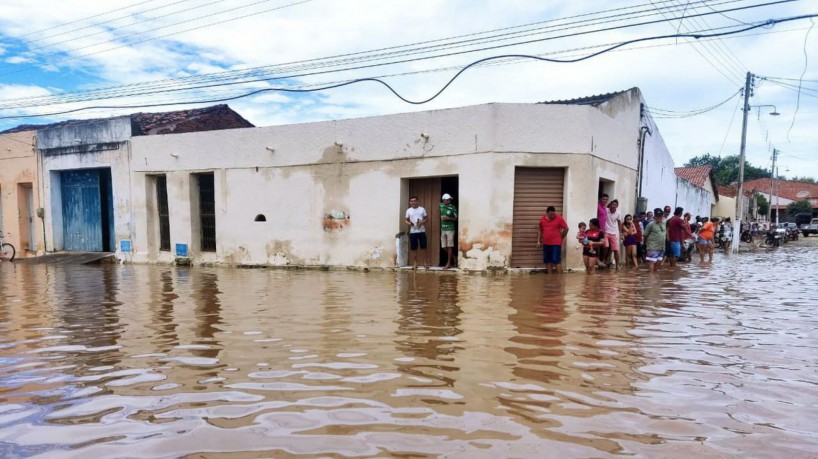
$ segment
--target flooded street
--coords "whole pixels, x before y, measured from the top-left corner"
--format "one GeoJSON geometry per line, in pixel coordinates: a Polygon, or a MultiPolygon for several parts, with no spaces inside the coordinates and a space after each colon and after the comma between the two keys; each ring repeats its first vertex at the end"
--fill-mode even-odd
{"type": "Polygon", "coordinates": [[[818,238],[812,237],[769,251],[717,257],[713,265],[683,264],[676,271],[554,275],[492,275],[187,268],[136,265],[58,266],[0,264],[0,457],[97,458],[244,457],[615,457],[815,457],[817,453],[818,356],[818,238]]]}

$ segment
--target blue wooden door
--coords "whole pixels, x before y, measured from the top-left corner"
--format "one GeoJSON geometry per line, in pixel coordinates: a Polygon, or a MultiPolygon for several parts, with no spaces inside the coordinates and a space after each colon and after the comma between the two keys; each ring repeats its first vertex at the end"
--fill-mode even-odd
{"type": "Polygon", "coordinates": [[[63,221],[64,251],[103,251],[102,212],[100,189],[100,175],[99,170],[79,170],[61,172],[61,182],[63,221]]]}

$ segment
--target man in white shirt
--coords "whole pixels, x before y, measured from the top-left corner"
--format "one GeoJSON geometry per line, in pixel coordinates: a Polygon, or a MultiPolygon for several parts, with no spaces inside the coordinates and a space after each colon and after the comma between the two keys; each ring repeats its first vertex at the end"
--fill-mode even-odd
{"type": "Polygon", "coordinates": [[[416,269],[419,256],[422,256],[423,266],[428,270],[427,243],[425,224],[428,219],[427,213],[424,208],[419,206],[419,200],[417,196],[412,196],[409,200],[410,207],[406,210],[405,221],[409,228],[410,256],[410,262],[415,270],[416,269]],[[415,253],[414,260],[411,260],[413,252],[415,253]]]}
{"type": "Polygon", "coordinates": [[[618,269],[620,264],[619,243],[622,220],[621,214],[618,210],[618,200],[614,199],[608,206],[607,213],[607,219],[605,229],[605,236],[608,241],[608,252],[605,258],[605,262],[609,263],[610,254],[613,253],[613,258],[616,265],[616,269],[618,269]]]}

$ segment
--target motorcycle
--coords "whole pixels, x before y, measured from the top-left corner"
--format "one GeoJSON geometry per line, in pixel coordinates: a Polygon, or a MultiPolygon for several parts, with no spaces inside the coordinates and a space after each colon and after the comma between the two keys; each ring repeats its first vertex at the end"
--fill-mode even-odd
{"type": "Polygon", "coordinates": [[[776,231],[777,230],[773,230],[767,232],[762,246],[772,248],[780,247],[782,239],[782,234],[776,231]]]}
{"type": "Polygon", "coordinates": [[[682,242],[682,251],[680,261],[688,262],[691,261],[693,252],[695,247],[695,239],[687,239],[682,242]]]}
{"type": "Polygon", "coordinates": [[[752,232],[749,230],[747,230],[746,229],[741,232],[740,239],[743,242],[747,243],[751,243],[753,239],[752,232]]]}

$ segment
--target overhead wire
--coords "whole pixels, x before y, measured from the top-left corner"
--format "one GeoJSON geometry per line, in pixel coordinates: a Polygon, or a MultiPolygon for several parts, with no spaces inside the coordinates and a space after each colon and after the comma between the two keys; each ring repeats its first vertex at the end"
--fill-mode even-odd
{"type": "MultiPolygon", "coordinates": [[[[554,19],[498,29],[446,38],[401,45],[360,52],[350,53],[322,58],[310,59],[271,66],[264,66],[244,70],[220,72],[215,75],[228,74],[235,72],[252,72],[256,70],[275,68],[284,65],[304,64],[322,62],[333,60],[339,63],[343,63],[342,59],[354,58],[363,55],[387,51],[393,51],[401,53],[429,50],[429,52],[437,46],[449,46],[453,44],[480,43],[502,38],[510,39],[513,37],[526,36],[538,30],[559,28],[554,30],[571,30],[581,24],[585,26],[615,22],[613,18],[631,16],[630,18],[636,18],[649,16],[655,13],[635,17],[633,13],[623,13],[602,18],[607,20],[595,23],[591,22],[598,19],[594,18],[530,29],[534,26],[556,23],[567,20],[591,16],[602,13],[622,11],[646,5],[646,4],[629,7],[623,7],[592,13],[588,13],[562,18],[554,19]],[[492,33],[496,34],[487,37],[471,38],[492,33]],[[524,29],[517,32],[507,32],[516,29],[524,29]],[[420,45],[434,45],[426,47],[417,47],[420,45]],[[453,40],[459,40],[452,43],[444,43],[453,40]],[[460,40],[461,38],[469,38],[468,40],[460,40]],[[399,51],[404,48],[410,48],[403,51],[399,51]],[[496,32],[506,32],[500,34],[496,32]]],[[[723,0],[719,5],[742,2],[747,0],[723,0]]],[[[200,78],[205,76],[188,77],[168,80],[163,81],[176,81],[200,78]]],[[[647,10],[642,10],[634,13],[652,12],[654,8],[647,10]]],[[[70,60],[86,56],[82,55],[65,59],[70,60]]],[[[675,0],[662,0],[662,3],[671,3],[675,0]]],[[[389,53],[383,53],[380,57],[389,57],[389,53]]],[[[97,44],[102,44],[115,41],[115,39],[97,44]]],[[[674,4],[669,8],[678,8],[674,4]]],[[[74,51],[69,49],[63,53],[74,51]]]]}
{"type": "Polygon", "coordinates": [[[742,98],[737,98],[737,102],[732,115],[724,138],[721,144],[718,155],[720,157],[722,153],[728,137],[731,131],[733,123],[738,112],[738,108],[742,98]]]}
{"type": "MultiPolygon", "coordinates": [[[[668,21],[665,19],[651,21],[645,21],[592,30],[559,35],[551,37],[539,38],[525,41],[454,52],[422,57],[369,65],[362,65],[333,70],[277,75],[271,77],[251,78],[257,74],[256,69],[268,69],[277,70],[288,64],[281,64],[277,66],[269,66],[253,69],[249,71],[221,72],[215,74],[216,83],[183,87],[179,88],[177,84],[171,84],[170,89],[160,89],[162,86],[138,87],[137,92],[128,94],[130,96],[150,94],[161,92],[201,89],[229,84],[234,85],[294,78],[346,71],[363,69],[386,65],[391,65],[450,56],[496,49],[504,47],[569,37],[619,29],[627,27],[634,27],[647,24],[651,24],[668,21]],[[223,76],[223,80],[237,79],[237,81],[220,82],[223,76]]],[[[9,101],[1,105],[1,109],[19,108],[21,102],[26,101],[30,104],[34,103],[43,104],[49,101],[53,104],[64,103],[68,101],[78,101],[66,99],[69,95],[62,95],[52,99],[41,97],[16,99],[17,103],[9,101]]],[[[356,53],[354,57],[360,59],[358,62],[376,61],[380,59],[394,55],[391,51],[405,46],[383,48],[375,51],[387,50],[387,53],[380,53],[373,56],[356,53]]],[[[103,94],[107,98],[122,97],[123,93],[115,92],[123,87],[105,88],[93,91],[94,99],[102,99],[103,94]]],[[[739,7],[733,9],[742,9],[755,8],[781,2],[769,2],[767,3],[739,7]]],[[[340,65],[348,55],[340,55],[341,59],[328,64],[324,61],[320,62],[324,65],[340,65]]],[[[303,62],[308,64],[316,60],[309,60],[305,61],[296,61],[295,64],[303,62]]],[[[298,65],[290,68],[298,70],[298,65]]],[[[438,46],[434,49],[447,49],[438,46]]],[[[174,80],[161,80],[160,83],[174,80]]],[[[712,12],[701,14],[716,14],[712,12]]],[[[413,53],[418,49],[411,49],[413,53]]],[[[496,38],[496,35],[488,38],[496,38]]],[[[84,99],[90,99],[89,95],[84,99]]],[[[89,91],[84,93],[88,95],[89,91]]],[[[442,43],[448,45],[450,43],[442,43]]]]}
{"type": "MultiPolygon", "coordinates": [[[[736,69],[741,73],[745,73],[749,70],[722,39],[717,39],[712,43],[715,50],[723,55],[726,59],[727,64],[736,69]]],[[[707,18],[702,16],[703,17],[694,17],[690,20],[700,28],[711,28],[711,26],[707,20],[707,18]]],[[[698,11],[698,7],[692,4],[691,7],[692,11],[698,11]]]]}
{"type": "Polygon", "coordinates": [[[70,25],[82,22],[116,12],[126,10],[141,5],[154,2],[159,0],[146,0],[119,8],[100,13],[90,16],[64,23],[54,26],[25,33],[16,37],[21,38],[64,27],[70,25]]]}
{"type": "MultiPolygon", "coordinates": [[[[91,28],[99,27],[148,12],[153,12],[179,4],[188,2],[192,0],[179,0],[155,8],[134,12],[127,15],[92,24],[39,38],[27,41],[28,45],[57,37],[74,33],[91,28]]],[[[169,16],[164,14],[163,16],[155,17],[122,26],[107,28],[102,31],[78,37],[73,37],[69,40],[52,43],[36,47],[28,47],[27,51],[32,51],[61,44],[70,41],[85,38],[99,34],[114,31],[122,28],[169,16]]],[[[175,14],[192,10],[207,5],[198,5],[195,7],[170,14],[175,14]]],[[[218,2],[222,2],[226,0],[218,0],[218,2]]]]}
{"type": "MultiPolygon", "coordinates": [[[[804,38],[803,50],[804,58],[804,68],[801,75],[801,79],[805,76],[808,68],[808,61],[807,44],[810,33],[815,24],[814,20],[810,18],[811,25],[804,38]]],[[[790,134],[794,126],[797,114],[800,107],[800,101],[801,89],[803,82],[799,80],[798,95],[796,101],[796,106],[795,110],[791,124],[787,132],[787,140],[791,142],[790,138],[790,134]]]]}
{"type": "Polygon", "coordinates": [[[228,98],[193,101],[171,104],[142,104],[111,106],[100,106],[82,107],[55,113],[35,115],[21,115],[0,117],[0,119],[24,118],[59,115],[93,109],[145,108],[161,106],[189,104],[196,103],[210,103],[223,102],[251,96],[257,94],[270,91],[300,93],[324,91],[367,82],[376,83],[385,87],[399,99],[410,104],[419,105],[427,103],[437,98],[461,75],[471,68],[483,62],[510,57],[524,57],[541,61],[557,63],[573,63],[587,60],[611,51],[631,44],[662,39],[674,38],[680,35],[684,38],[702,38],[724,36],[755,29],[767,25],[771,25],[816,17],[818,14],[811,14],[775,19],[770,19],[763,24],[756,25],[737,30],[710,34],[677,34],[646,37],[624,41],[611,47],[574,59],[555,59],[526,55],[506,55],[492,56],[477,60],[463,67],[452,77],[435,93],[426,99],[416,100],[407,99],[387,83],[376,78],[359,78],[334,85],[308,89],[293,89],[285,87],[277,88],[264,88],[228,98]]]}

